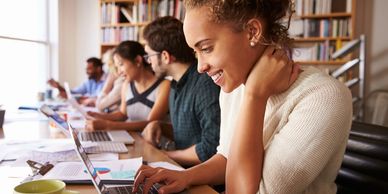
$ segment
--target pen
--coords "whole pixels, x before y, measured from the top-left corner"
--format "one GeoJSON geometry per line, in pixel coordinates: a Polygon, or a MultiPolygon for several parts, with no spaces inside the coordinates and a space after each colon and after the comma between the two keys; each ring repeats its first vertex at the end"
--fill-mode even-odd
{"type": "Polygon", "coordinates": [[[0,160],[0,165],[4,162],[16,161],[16,159],[4,159],[0,160]]]}
{"type": "Polygon", "coordinates": [[[20,110],[33,110],[37,111],[39,109],[35,107],[29,107],[21,106],[17,108],[20,110]]]}

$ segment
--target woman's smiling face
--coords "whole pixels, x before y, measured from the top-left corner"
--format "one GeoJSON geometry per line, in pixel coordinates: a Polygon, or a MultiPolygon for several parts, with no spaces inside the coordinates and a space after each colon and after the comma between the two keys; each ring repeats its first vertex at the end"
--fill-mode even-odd
{"type": "Polygon", "coordinates": [[[184,29],[186,40],[189,46],[195,50],[198,60],[198,71],[201,73],[207,73],[212,78],[214,82],[221,87],[223,91],[230,92],[245,82],[250,71],[259,56],[256,48],[249,47],[249,35],[246,30],[238,32],[231,27],[231,25],[224,24],[220,24],[213,22],[209,19],[209,9],[205,6],[203,7],[191,9],[186,12],[184,23],[184,29]]]}

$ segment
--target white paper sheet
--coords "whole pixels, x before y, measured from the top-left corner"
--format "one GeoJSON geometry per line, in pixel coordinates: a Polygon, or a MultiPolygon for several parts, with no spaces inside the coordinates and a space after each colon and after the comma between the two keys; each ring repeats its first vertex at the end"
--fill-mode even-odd
{"type": "MultiPolygon", "coordinates": [[[[101,179],[106,180],[134,180],[134,176],[135,174],[142,164],[142,157],[137,158],[124,160],[111,161],[101,162],[93,162],[93,166],[98,173],[101,179]]],[[[83,163],[79,162],[62,162],[55,165],[53,169],[50,170],[47,174],[42,177],[42,179],[56,179],[73,181],[78,180],[90,180],[90,176],[87,172],[85,167],[84,167],[83,163]]]]}
{"type": "MultiPolygon", "coordinates": [[[[30,160],[38,162],[43,164],[47,162],[52,163],[50,164],[55,164],[59,162],[67,162],[80,161],[79,157],[78,156],[75,151],[76,150],[72,150],[68,151],[53,153],[42,152],[32,151],[21,156],[15,161],[12,164],[13,167],[28,166],[26,162],[28,160],[30,160]]],[[[88,157],[93,161],[111,161],[118,160],[119,158],[119,154],[117,153],[100,153],[98,154],[88,154],[88,157]]]]}
{"type": "MultiPolygon", "coordinates": [[[[75,148],[75,144],[74,144],[73,140],[69,139],[64,139],[66,140],[62,140],[55,142],[53,142],[49,144],[39,147],[36,149],[34,149],[34,150],[42,152],[47,152],[51,153],[67,151],[72,150],[75,148]]],[[[86,142],[82,142],[83,147],[86,148],[90,147],[97,146],[97,144],[96,142],[84,141],[86,142]]]]}
{"type": "MultiPolygon", "coordinates": [[[[8,140],[0,141],[1,151],[1,155],[5,155],[3,157],[4,160],[14,160],[31,152],[34,151],[53,153],[66,151],[73,150],[75,146],[71,139],[44,139],[42,140],[34,140],[30,141],[20,140],[8,140]]],[[[96,142],[82,142],[84,147],[88,147],[97,146],[96,142]]]]}
{"type": "Polygon", "coordinates": [[[168,162],[161,161],[159,162],[154,162],[147,164],[150,166],[155,168],[158,167],[166,168],[167,169],[181,171],[185,169],[181,167],[170,163],[168,162]]]}

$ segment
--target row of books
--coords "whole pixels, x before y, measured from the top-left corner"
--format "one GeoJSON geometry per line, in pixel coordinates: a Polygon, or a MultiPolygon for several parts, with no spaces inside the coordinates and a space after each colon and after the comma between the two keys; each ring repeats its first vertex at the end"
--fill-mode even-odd
{"type": "Polygon", "coordinates": [[[303,20],[303,37],[346,37],[351,36],[351,23],[349,19],[334,19],[330,20],[326,19],[319,20],[313,19],[307,19],[303,20]]]}
{"type": "Polygon", "coordinates": [[[351,12],[352,0],[301,0],[295,0],[295,11],[296,15],[301,16],[301,15],[320,14],[327,14],[335,12],[345,12],[349,13],[351,12]]]}
{"type": "Polygon", "coordinates": [[[295,3],[295,11],[297,15],[320,14],[326,14],[331,12],[332,0],[296,0],[295,3]]]}
{"type": "Polygon", "coordinates": [[[106,24],[129,23],[136,23],[149,21],[148,14],[148,5],[147,0],[142,0],[135,4],[133,2],[123,3],[103,3],[101,7],[101,20],[102,24],[106,24]]]}
{"type": "Polygon", "coordinates": [[[139,41],[139,35],[142,28],[137,26],[133,26],[131,27],[115,27],[103,28],[102,31],[102,43],[116,43],[121,42],[125,40],[130,40],[139,41]]]}
{"type": "Polygon", "coordinates": [[[158,5],[158,17],[161,17],[169,15],[169,16],[173,16],[178,19],[183,20],[185,12],[185,11],[182,0],[161,0],[158,5]]]}
{"type": "Polygon", "coordinates": [[[295,48],[293,54],[293,59],[296,61],[329,61],[330,59],[331,54],[335,52],[336,46],[337,45],[332,44],[331,45],[329,41],[324,41],[326,42],[319,43],[315,43],[309,46],[295,48]]]}
{"type": "Polygon", "coordinates": [[[163,0],[159,1],[155,0],[151,1],[152,2],[149,6],[148,0],[140,0],[136,3],[131,2],[109,3],[102,3],[101,8],[101,18],[102,24],[132,23],[137,23],[148,22],[154,20],[155,18],[170,15],[182,20],[184,16],[184,9],[182,0],[163,0]]]}

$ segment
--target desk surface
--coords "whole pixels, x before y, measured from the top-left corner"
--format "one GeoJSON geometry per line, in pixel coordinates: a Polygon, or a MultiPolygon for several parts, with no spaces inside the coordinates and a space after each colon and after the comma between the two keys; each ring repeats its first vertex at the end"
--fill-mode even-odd
{"type": "MultiPolygon", "coordinates": [[[[34,140],[46,138],[63,138],[64,136],[61,132],[50,129],[47,121],[15,121],[17,122],[5,123],[2,130],[0,128],[0,139],[17,139],[34,140]]],[[[171,163],[177,164],[160,151],[144,141],[137,133],[131,133],[135,140],[135,144],[126,146],[129,150],[127,154],[120,154],[120,159],[124,159],[142,156],[144,160],[149,162],[160,161],[167,161],[171,163]]],[[[0,167],[0,194],[12,193],[13,188],[21,182],[22,178],[8,178],[9,171],[14,170],[5,164],[0,167]]],[[[89,194],[96,193],[95,188],[91,185],[67,185],[67,189],[76,190],[82,193],[89,194]]],[[[189,189],[187,193],[205,193],[216,193],[212,188],[206,185],[201,186],[196,186],[189,189]]]]}

